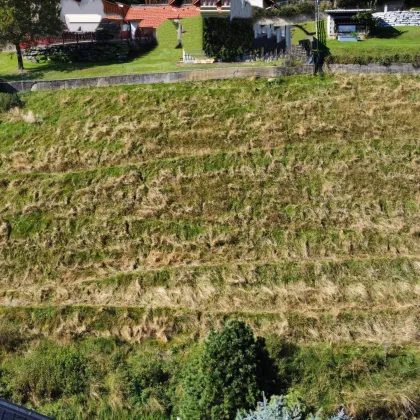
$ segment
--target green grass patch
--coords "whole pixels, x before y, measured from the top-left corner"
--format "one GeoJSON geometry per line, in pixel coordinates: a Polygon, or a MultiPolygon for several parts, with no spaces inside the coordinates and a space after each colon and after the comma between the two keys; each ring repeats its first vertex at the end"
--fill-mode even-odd
{"type": "MultiPolygon", "coordinates": [[[[420,42],[420,27],[398,27],[399,35],[392,38],[371,38],[354,42],[343,42],[327,39],[324,48],[328,53],[327,62],[333,63],[366,64],[370,62],[375,62],[381,64],[389,64],[393,62],[415,62],[419,60],[420,42]]],[[[292,45],[298,45],[300,40],[308,39],[308,35],[304,31],[315,33],[315,22],[307,22],[298,25],[292,29],[292,45]]]]}

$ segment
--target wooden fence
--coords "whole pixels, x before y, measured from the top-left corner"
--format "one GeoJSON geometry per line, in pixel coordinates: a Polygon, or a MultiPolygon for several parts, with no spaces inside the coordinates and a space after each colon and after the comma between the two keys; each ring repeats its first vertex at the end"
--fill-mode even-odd
{"type": "MultiPolygon", "coordinates": [[[[59,44],[64,44],[84,42],[94,42],[102,40],[100,34],[98,37],[98,32],[63,32],[60,36],[48,37],[36,39],[33,41],[26,41],[21,43],[21,48],[24,49],[33,46],[37,46],[59,44]]],[[[114,38],[109,40],[129,40],[131,36],[130,31],[120,31],[114,38]]]]}

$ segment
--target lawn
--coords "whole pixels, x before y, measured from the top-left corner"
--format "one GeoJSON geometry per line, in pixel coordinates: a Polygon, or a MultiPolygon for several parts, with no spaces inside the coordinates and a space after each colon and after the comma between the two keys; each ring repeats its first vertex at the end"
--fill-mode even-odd
{"type": "MultiPolygon", "coordinates": [[[[15,53],[0,53],[0,79],[8,80],[33,79],[43,79],[47,80],[69,78],[77,78],[139,73],[160,72],[213,68],[221,65],[226,66],[237,66],[239,63],[228,63],[208,65],[181,64],[182,48],[177,48],[177,31],[175,26],[172,22],[166,21],[157,29],[158,46],[150,52],[124,63],[75,63],[71,64],[53,63],[38,64],[25,61],[25,69],[22,73],[17,70],[17,62],[15,53]]],[[[183,41],[184,46],[187,51],[198,56],[203,55],[202,48],[202,20],[201,16],[183,19],[182,23],[184,28],[183,41]]],[[[248,67],[272,65],[272,63],[256,62],[243,64],[248,67]]]]}
{"type": "Polygon", "coordinates": [[[315,21],[310,21],[312,22],[307,22],[299,24],[300,27],[293,27],[291,31],[292,35],[292,44],[295,45],[299,45],[299,41],[304,40],[309,38],[305,32],[305,31],[310,32],[315,32],[316,30],[315,25],[315,21]],[[300,29],[303,28],[304,30],[300,29]]]}
{"type": "MultiPolygon", "coordinates": [[[[401,33],[399,36],[389,39],[372,38],[367,40],[356,42],[341,42],[337,40],[327,40],[326,46],[332,56],[349,56],[353,57],[360,56],[366,56],[370,55],[375,56],[387,54],[387,55],[402,54],[420,54],[420,27],[399,27],[398,29],[401,33]]],[[[307,39],[306,33],[298,27],[292,28],[292,45],[298,45],[300,40],[307,39]]],[[[299,25],[309,32],[315,32],[315,22],[308,22],[299,25]]]]}
{"type": "Polygon", "coordinates": [[[353,55],[363,55],[383,53],[390,54],[420,54],[420,27],[399,27],[398,30],[402,33],[398,37],[387,39],[372,38],[367,40],[355,42],[341,42],[337,40],[328,40],[327,45],[332,55],[350,54],[353,55]]]}
{"type": "Polygon", "coordinates": [[[171,71],[180,69],[179,61],[182,56],[182,48],[176,48],[177,40],[176,28],[172,22],[166,20],[158,29],[158,46],[152,51],[125,63],[104,63],[100,64],[82,63],[67,64],[57,63],[36,64],[25,61],[26,70],[20,74],[17,69],[16,55],[8,53],[0,53],[0,78],[9,79],[18,79],[20,76],[26,79],[49,79],[74,78],[115,75],[122,74],[171,71]]]}

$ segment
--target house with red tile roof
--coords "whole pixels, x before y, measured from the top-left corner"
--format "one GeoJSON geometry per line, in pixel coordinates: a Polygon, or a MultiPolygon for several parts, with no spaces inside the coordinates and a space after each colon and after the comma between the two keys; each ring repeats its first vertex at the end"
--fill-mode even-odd
{"type": "MultiPolygon", "coordinates": [[[[254,7],[263,8],[272,6],[275,0],[146,0],[147,4],[133,4],[129,6],[119,2],[114,2],[107,0],[61,0],[62,18],[70,32],[92,32],[111,24],[117,24],[126,36],[120,38],[127,38],[147,43],[156,38],[157,28],[167,20],[178,22],[183,19],[201,15],[205,18],[212,17],[217,17],[229,19],[240,18],[248,19],[252,18],[254,7]],[[164,4],[155,4],[160,1],[168,2],[164,4]]],[[[278,46],[285,40],[286,46],[290,46],[290,28],[273,22],[256,22],[254,26],[256,45],[264,46],[271,44],[278,46]]],[[[182,27],[178,24],[178,36],[180,41],[182,27]]]]}
{"type": "Polygon", "coordinates": [[[60,0],[61,14],[61,18],[65,24],[68,31],[71,32],[95,32],[99,26],[103,21],[116,22],[123,25],[124,18],[130,7],[122,3],[116,2],[115,3],[105,0],[60,0]]]}
{"type": "Polygon", "coordinates": [[[179,21],[181,19],[192,17],[196,16],[200,14],[200,8],[193,5],[177,6],[173,3],[171,4],[157,5],[153,4],[141,5],[132,5],[125,17],[125,21],[130,23],[132,39],[146,37],[156,37],[156,31],[158,27],[167,20],[179,21]]]}

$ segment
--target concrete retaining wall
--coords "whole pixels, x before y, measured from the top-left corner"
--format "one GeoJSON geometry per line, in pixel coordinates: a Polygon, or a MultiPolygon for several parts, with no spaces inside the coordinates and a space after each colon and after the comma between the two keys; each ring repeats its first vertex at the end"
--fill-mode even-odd
{"type": "Polygon", "coordinates": [[[30,81],[0,82],[0,91],[13,93],[16,92],[57,89],[66,89],[88,87],[96,87],[116,85],[128,85],[183,82],[188,81],[199,81],[223,79],[255,77],[274,77],[297,74],[310,74],[313,70],[313,66],[303,65],[295,67],[280,67],[276,66],[258,67],[236,67],[214,68],[206,70],[198,70],[157,73],[137,74],[116,76],[73,79],[54,80],[48,81],[30,81]]]}
{"type": "MultiPolygon", "coordinates": [[[[313,65],[302,65],[295,67],[282,67],[274,66],[264,67],[240,68],[236,67],[216,68],[205,70],[199,70],[159,73],[152,73],[76,79],[69,79],[45,81],[28,81],[0,82],[0,92],[7,92],[11,93],[18,92],[42,90],[51,90],[90,87],[99,87],[117,85],[129,85],[163,83],[170,83],[192,81],[199,81],[225,79],[255,77],[275,77],[302,74],[312,74],[313,70],[313,65]]],[[[398,63],[387,66],[376,64],[359,65],[355,64],[331,64],[323,67],[326,73],[370,74],[420,74],[420,68],[408,63],[398,63]]]]}
{"type": "Polygon", "coordinates": [[[382,12],[374,13],[373,16],[379,19],[381,26],[390,26],[394,27],[403,26],[420,26],[420,12],[416,11],[397,11],[393,12],[382,12]]]}
{"type": "Polygon", "coordinates": [[[420,67],[416,67],[412,64],[408,63],[397,63],[386,66],[378,64],[369,64],[365,65],[353,64],[331,64],[327,66],[324,66],[324,71],[332,73],[362,74],[420,74],[420,67]]]}

